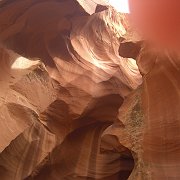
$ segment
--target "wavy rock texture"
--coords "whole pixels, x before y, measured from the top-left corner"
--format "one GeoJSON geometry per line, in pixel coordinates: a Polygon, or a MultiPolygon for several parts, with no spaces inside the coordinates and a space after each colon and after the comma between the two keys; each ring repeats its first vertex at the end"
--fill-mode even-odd
{"type": "Polygon", "coordinates": [[[179,57],[173,53],[165,52],[158,53],[148,46],[146,42],[141,41],[129,26],[125,15],[116,12],[106,1],[88,0],[40,0],[36,1],[22,0],[1,0],[0,5],[0,61],[1,65],[0,74],[0,83],[1,87],[0,96],[0,179],[5,180],[74,180],[88,179],[93,180],[99,179],[104,180],[141,180],[148,179],[152,180],[179,179],[179,112],[179,57]]]}

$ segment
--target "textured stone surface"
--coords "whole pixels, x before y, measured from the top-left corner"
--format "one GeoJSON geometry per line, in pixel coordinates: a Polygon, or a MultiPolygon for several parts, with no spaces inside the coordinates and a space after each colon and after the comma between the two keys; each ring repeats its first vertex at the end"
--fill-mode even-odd
{"type": "Polygon", "coordinates": [[[140,40],[132,30],[127,22],[126,15],[118,13],[104,1],[64,0],[42,0],[36,1],[22,0],[1,0],[0,5],[0,39],[1,43],[0,52],[0,108],[0,179],[5,180],[60,180],[79,180],[83,179],[118,180],[144,180],[179,179],[179,112],[179,58],[174,52],[157,52],[144,41],[140,40]]]}

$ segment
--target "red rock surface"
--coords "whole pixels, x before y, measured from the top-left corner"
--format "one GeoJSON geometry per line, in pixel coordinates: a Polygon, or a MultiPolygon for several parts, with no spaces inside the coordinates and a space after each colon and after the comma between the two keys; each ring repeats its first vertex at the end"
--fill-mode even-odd
{"type": "Polygon", "coordinates": [[[42,0],[36,1],[22,0],[1,0],[0,5],[0,39],[1,43],[0,52],[0,83],[1,87],[0,96],[0,179],[5,180],[74,180],[88,179],[113,180],[148,180],[179,179],[179,123],[179,57],[174,53],[166,51],[157,52],[144,41],[136,42],[140,40],[132,30],[127,21],[126,15],[118,13],[104,1],[65,0],[42,0]]]}

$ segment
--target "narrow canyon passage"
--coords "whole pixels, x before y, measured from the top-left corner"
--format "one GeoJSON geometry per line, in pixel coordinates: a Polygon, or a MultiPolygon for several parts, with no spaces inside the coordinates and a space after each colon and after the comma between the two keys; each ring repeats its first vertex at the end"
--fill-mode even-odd
{"type": "Polygon", "coordinates": [[[143,180],[151,180],[180,179],[179,167],[180,161],[179,131],[180,121],[179,109],[180,105],[180,95],[179,91],[180,85],[180,61],[177,53],[166,51],[158,51],[136,33],[129,23],[128,8],[126,3],[119,7],[115,5],[116,1],[111,1],[113,8],[107,0],[0,0],[0,7],[0,130],[0,180],[143,180]]]}

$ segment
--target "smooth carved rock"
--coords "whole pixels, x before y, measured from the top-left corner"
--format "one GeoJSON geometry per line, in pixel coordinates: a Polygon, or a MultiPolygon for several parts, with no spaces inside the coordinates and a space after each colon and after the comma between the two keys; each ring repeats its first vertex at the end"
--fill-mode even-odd
{"type": "Polygon", "coordinates": [[[2,47],[1,48],[1,68],[0,72],[1,76],[1,90],[0,94],[1,100],[1,109],[0,120],[1,124],[0,139],[0,148],[1,152],[0,159],[0,171],[1,179],[23,179],[29,175],[30,175],[35,166],[39,164],[55,146],[55,135],[50,132],[41,124],[38,115],[42,112],[56,99],[56,91],[53,85],[53,80],[49,76],[45,68],[40,61],[33,61],[20,56],[13,52],[2,47]]]}
{"type": "Polygon", "coordinates": [[[179,110],[178,110],[180,106],[179,101],[179,89],[180,85],[179,81],[180,67],[180,63],[179,56],[173,53],[167,53],[162,55],[157,55],[157,59],[156,57],[153,68],[149,72],[147,76],[145,74],[143,94],[142,97],[144,106],[145,122],[144,134],[143,139],[143,146],[144,152],[143,156],[144,160],[148,165],[150,170],[152,179],[162,179],[166,178],[173,179],[179,179],[180,175],[178,168],[180,162],[179,155],[180,151],[179,146],[180,135],[179,137],[179,110]],[[160,168],[162,171],[158,172],[160,168]],[[156,79],[155,81],[152,79],[156,79]],[[155,97],[157,98],[150,98],[155,97]]]}
{"type": "MultiPolygon", "coordinates": [[[[78,2],[72,1],[43,1],[33,2],[27,1],[1,2],[0,17],[1,30],[0,35],[1,42],[16,53],[6,49],[6,51],[16,55],[15,61],[9,68],[9,72],[16,70],[23,75],[14,78],[15,82],[7,87],[9,90],[8,95],[16,93],[15,99],[13,103],[5,104],[12,122],[7,122],[12,125],[11,130],[17,126],[18,132],[12,135],[9,133],[8,128],[4,125],[5,121],[1,121],[9,139],[4,139],[3,149],[0,158],[0,169],[1,179],[5,180],[14,179],[85,179],[127,179],[133,169],[134,163],[130,150],[122,146],[117,150],[112,150],[100,149],[103,130],[117,120],[118,109],[123,104],[123,98],[141,83],[141,77],[134,60],[121,58],[118,54],[119,42],[120,37],[126,35],[127,31],[125,16],[117,14],[112,8],[105,8],[106,3],[99,5],[95,2],[89,1],[90,4],[84,1],[78,2]],[[9,11],[8,19],[4,20],[9,11]]],[[[3,57],[4,60],[0,62],[8,61],[8,57],[3,57]]],[[[4,77],[5,83],[9,83],[4,77]]]]}
{"type": "Polygon", "coordinates": [[[125,15],[118,13],[104,1],[66,0],[68,1],[54,0],[25,1],[17,0],[12,1],[2,0],[0,4],[0,39],[1,43],[0,52],[0,76],[0,153],[0,179],[5,180],[40,179],[47,180],[97,179],[104,180],[138,180],[149,179],[153,180],[174,179],[179,179],[179,138],[178,134],[179,124],[179,57],[173,53],[165,52],[156,52],[146,42],[134,37],[134,33],[128,23],[125,15]]]}
{"type": "Polygon", "coordinates": [[[158,52],[151,49],[145,45],[137,58],[137,62],[140,71],[143,76],[143,83],[139,91],[141,92],[140,95],[136,89],[134,99],[128,98],[130,104],[137,99],[136,95],[140,100],[139,107],[141,108],[131,110],[129,105],[124,104],[120,109],[119,114],[119,123],[114,125],[113,128],[109,128],[106,130],[108,135],[114,135],[118,137],[120,143],[134,151],[136,155],[135,167],[129,179],[151,179],[155,180],[164,179],[179,179],[180,174],[178,169],[179,165],[179,137],[178,133],[179,125],[179,117],[178,113],[179,105],[179,69],[180,65],[179,60],[179,56],[177,53],[165,51],[163,52],[158,52]],[[132,132],[128,135],[130,144],[127,144],[127,140],[124,141],[121,135],[124,133],[128,134],[132,132]],[[135,119],[131,117],[128,117],[129,111],[134,114],[135,119]],[[118,124],[122,124],[122,120],[125,127],[119,129],[118,124]],[[129,124],[133,125],[138,120],[136,127],[130,128],[129,124]],[[138,139],[136,136],[136,128],[138,128],[138,139]],[[136,143],[133,143],[134,139],[136,143]]]}

